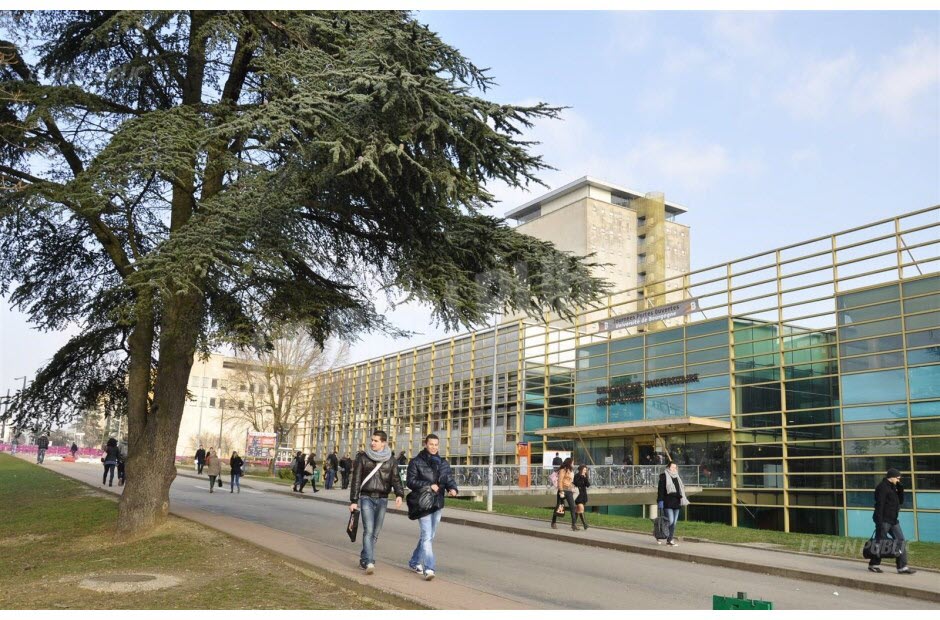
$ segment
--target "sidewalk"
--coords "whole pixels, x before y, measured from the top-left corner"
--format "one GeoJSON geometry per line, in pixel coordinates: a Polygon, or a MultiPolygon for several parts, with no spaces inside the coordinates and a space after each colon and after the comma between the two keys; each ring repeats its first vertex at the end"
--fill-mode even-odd
{"type": "MultiPolygon", "coordinates": [[[[449,508],[441,519],[445,522],[539,538],[687,562],[759,573],[875,592],[883,592],[890,588],[891,594],[940,603],[940,572],[927,569],[918,569],[918,574],[906,576],[895,573],[893,559],[883,562],[885,572],[880,575],[868,573],[864,559],[852,560],[829,556],[797,553],[740,544],[713,543],[679,538],[680,546],[676,548],[656,545],[650,535],[596,527],[578,532],[550,529],[548,521],[449,508]]],[[[348,490],[321,490],[315,495],[308,486],[303,495],[292,492],[289,486],[252,479],[241,483],[248,488],[289,495],[299,498],[348,505],[348,490]]],[[[205,476],[178,470],[178,475],[205,480],[205,476]]]]}
{"type": "MultiPolygon", "coordinates": [[[[317,571],[324,571],[339,575],[367,589],[375,589],[411,601],[418,607],[437,609],[531,609],[517,601],[441,578],[434,580],[434,588],[416,588],[414,575],[398,566],[388,565],[367,578],[356,566],[355,555],[350,553],[349,546],[338,541],[336,546],[326,545],[295,534],[249,521],[202,510],[183,507],[171,507],[170,514],[204,525],[296,563],[301,563],[317,571]]],[[[100,470],[76,470],[71,463],[44,463],[44,468],[87,484],[97,490],[119,496],[123,487],[102,487],[100,470]]],[[[275,484],[257,483],[243,485],[266,491],[281,492],[282,488],[275,484]]],[[[206,477],[180,472],[181,476],[206,481],[206,477]]],[[[292,494],[288,486],[286,493],[292,494]]]]}

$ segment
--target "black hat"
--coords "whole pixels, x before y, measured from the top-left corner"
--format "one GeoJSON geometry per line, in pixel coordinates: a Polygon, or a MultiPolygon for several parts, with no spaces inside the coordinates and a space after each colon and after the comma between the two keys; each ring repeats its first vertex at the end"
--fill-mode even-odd
{"type": "Polygon", "coordinates": [[[887,472],[885,477],[890,479],[891,478],[900,477],[901,475],[900,471],[894,468],[890,468],[887,472]]]}

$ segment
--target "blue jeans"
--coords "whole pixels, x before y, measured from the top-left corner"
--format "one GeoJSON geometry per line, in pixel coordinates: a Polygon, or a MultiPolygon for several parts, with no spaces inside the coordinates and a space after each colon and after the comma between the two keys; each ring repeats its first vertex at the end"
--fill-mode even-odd
{"type": "Polygon", "coordinates": [[[298,490],[302,490],[303,487],[305,483],[304,473],[299,474],[295,473],[295,478],[294,487],[298,489],[298,490]]]}
{"type": "MultiPolygon", "coordinates": [[[[878,527],[876,533],[876,541],[883,541],[892,539],[900,544],[900,553],[896,559],[896,566],[899,570],[907,565],[907,547],[904,535],[899,524],[881,523],[878,527]]],[[[882,560],[881,556],[875,556],[869,562],[869,566],[879,566],[882,560]]]]}
{"type": "Polygon", "coordinates": [[[443,510],[438,510],[419,519],[420,531],[420,537],[417,545],[409,562],[409,566],[413,568],[420,564],[423,566],[425,571],[435,569],[435,559],[433,551],[432,542],[436,534],[437,529],[441,520],[443,510]]]}
{"type": "Polygon", "coordinates": [[[365,496],[360,496],[358,504],[360,511],[360,521],[362,532],[362,540],[363,544],[360,556],[360,565],[364,566],[375,561],[374,553],[377,540],[383,524],[388,502],[388,498],[376,498],[365,496]]]}
{"type": "Polygon", "coordinates": [[[233,490],[236,488],[240,490],[240,479],[241,475],[233,472],[231,475],[231,480],[230,486],[233,490]]]}
{"type": "Polygon", "coordinates": [[[325,489],[332,489],[334,480],[334,470],[330,469],[331,470],[327,470],[325,480],[325,489]]]}
{"type": "Polygon", "coordinates": [[[676,524],[680,514],[681,509],[676,509],[664,508],[664,513],[669,520],[668,540],[674,540],[674,535],[676,524]]]}
{"type": "Polygon", "coordinates": [[[37,452],[37,462],[38,464],[42,464],[44,460],[46,449],[40,448],[37,452]]]}

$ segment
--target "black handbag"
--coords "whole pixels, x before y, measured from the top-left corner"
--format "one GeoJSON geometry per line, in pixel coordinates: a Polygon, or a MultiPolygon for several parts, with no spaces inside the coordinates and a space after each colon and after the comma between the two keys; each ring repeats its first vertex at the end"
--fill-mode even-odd
{"type": "Polygon", "coordinates": [[[869,540],[863,545],[862,554],[865,559],[870,560],[874,558],[891,559],[896,558],[900,556],[900,547],[902,543],[892,538],[877,539],[877,527],[869,540]]]}
{"type": "Polygon", "coordinates": [[[223,483],[220,475],[217,479],[218,486],[221,488],[222,486],[223,488],[223,483]]]}
{"type": "Polygon", "coordinates": [[[416,520],[443,508],[444,502],[443,494],[433,491],[430,486],[426,486],[417,491],[412,491],[407,495],[406,500],[408,507],[409,519],[416,520]]]}
{"type": "Polygon", "coordinates": [[[346,532],[351,542],[355,542],[356,540],[359,527],[359,520],[360,512],[358,509],[351,512],[346,528],[346,532]]]}

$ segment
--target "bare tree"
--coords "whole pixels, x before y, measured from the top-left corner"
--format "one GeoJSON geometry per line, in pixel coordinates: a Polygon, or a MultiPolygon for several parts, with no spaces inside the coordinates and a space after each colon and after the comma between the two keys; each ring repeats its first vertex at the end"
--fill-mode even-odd
{"type": "MultiPolygon", "coordinates": [[[[291,439],[298,425],[311,411],[310,393],[314,377],[321,373],[344,363],[348,354],[348,344],[328,341],[324,347],[319,346],[302,331],[284,331],[271,341],[271,348],[254,354],[237,353],[235,368],[230,369],[223,381],[222,390],[224,397],[220,405],[227,424],[234,426],[248,425],[257,432],[275,432],[278,436],[278,448],[285,443],[292,447],[291,439]]],[[[269,466],[273,468],[273,459],[269,466]]]]}

